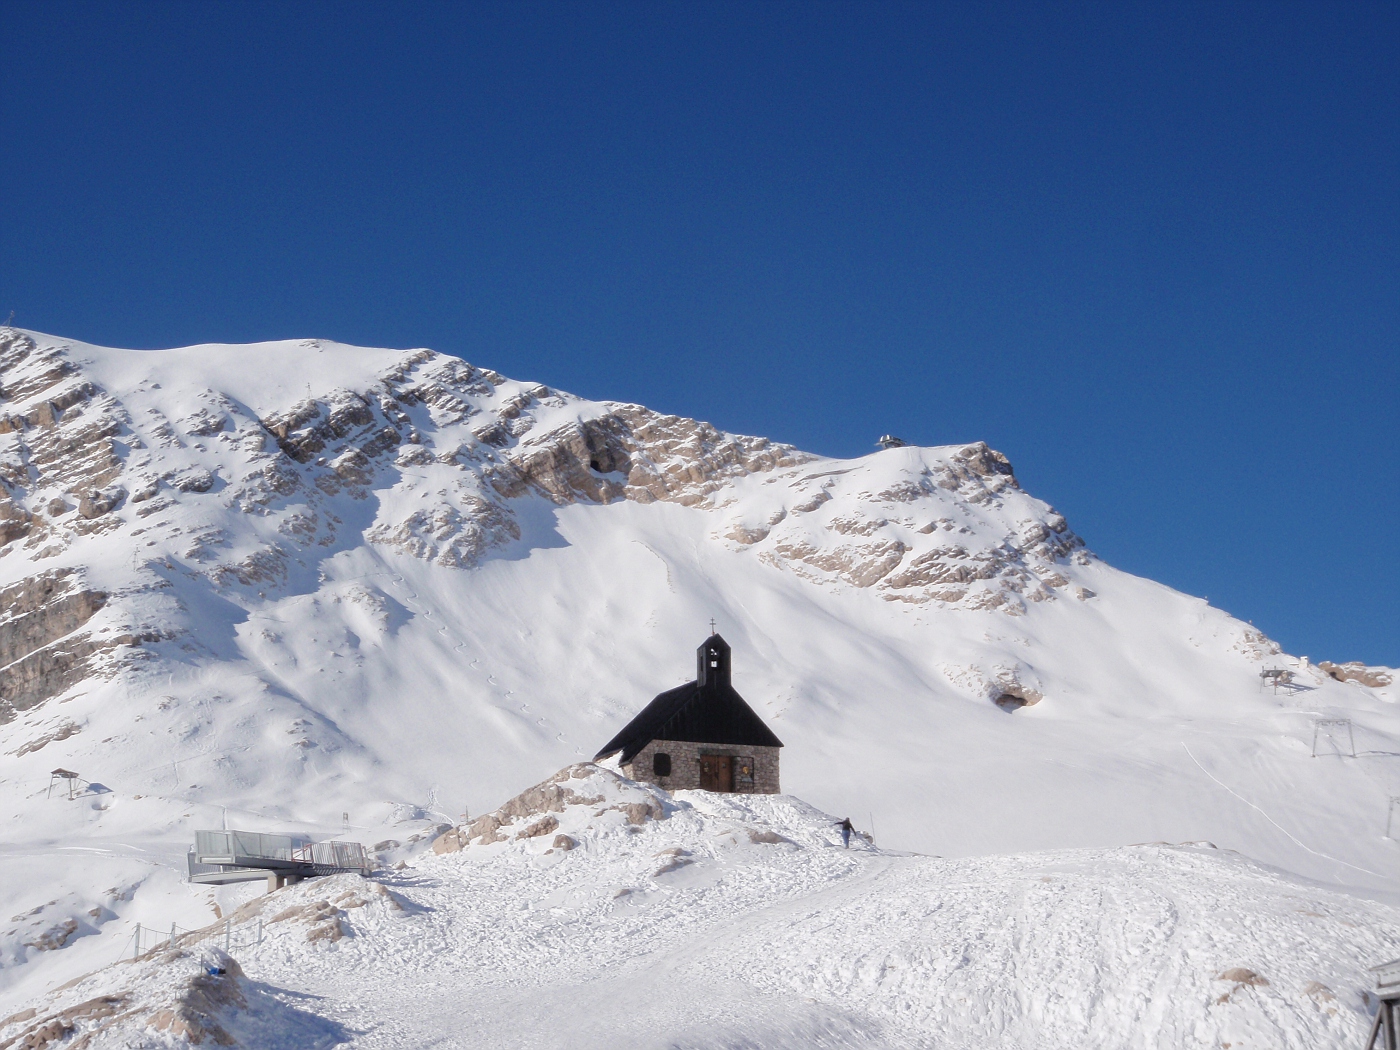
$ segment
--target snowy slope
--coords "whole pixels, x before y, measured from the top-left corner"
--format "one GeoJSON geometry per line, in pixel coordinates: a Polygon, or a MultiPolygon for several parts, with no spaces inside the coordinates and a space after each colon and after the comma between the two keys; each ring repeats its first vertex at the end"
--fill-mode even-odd
{"type": "Polygon", "coordinates": [[[215,923],[212,941],[184,935],[174,951],[119,964],[34,1002],[34,1015],[0,1029],[0,1038],[16,1038],[63,1017],[98,1046],[185,1045],[178,1022],[197,1035],[265,1048],[327,1046],[346,1040],[364,1048],[453,1047],[748,1047],[1241,1047],[1300,1048],[1359,1045],[1372,1005],[1353,987],[1357,956],[1389,951],[1400,936],[1400,907],[1364,902],[1203,846],[1143,846],[948,861],[875,849],[860,840],[843,850],[832,818],[789,796],[664,795],[583,764],[565,770],[496,813],[507,826],[366,882],[355,875],[321,880],[249,900],[231,915],[228,938],[249,982],[217,952],[225,934],[215,923]],[[212,978],[197,967],[202,959],[235,972],[212,978]]]}
{"type": "Polygon", "coordinates": [[[351,833],[369,843],[481,810],[565,764],[587,758],[654,694],[686,679],[711,616],[734,649],[735,685],[784,740],[783,789],[875,832],[880,845],[949,857],[1203,841],[1322,884],[1394,892],[1398,845],[1385,836],[1388,799],[1400,793],[1396,688],[1383,668],[1343,683],[1206,603],[1113,569],[1092,555],[1060,515],[1019,488],[1005,458],[981,445],[894,449],[840,462],[629,405],[589,402],[425,351],[370,350],[314,341],[137,353],[0,330],[0,704],[0,816],[12,830],[0,844],[0,907],[18,918],[0,930],[0,1010],[91,967],[132,923],[204,925],[211,894],[181,885],[178,867],[196,826],[351,833]],[[102,787],[74,801],[44,798],[56,765],[102,787]],[[1291,670],[1293,689],[1261,688],[1264,667],[1291,670]]]}

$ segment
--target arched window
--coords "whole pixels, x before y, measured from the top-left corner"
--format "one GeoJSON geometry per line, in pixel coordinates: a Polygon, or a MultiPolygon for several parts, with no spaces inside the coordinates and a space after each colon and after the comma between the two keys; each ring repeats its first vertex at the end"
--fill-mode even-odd
{"type": "Polygon", "coordinates": [[[670,754],[657,752],[653,756],[653,772],[655,776],[662,777],[670,777],[672,769],[672,763],[670,754]]]}

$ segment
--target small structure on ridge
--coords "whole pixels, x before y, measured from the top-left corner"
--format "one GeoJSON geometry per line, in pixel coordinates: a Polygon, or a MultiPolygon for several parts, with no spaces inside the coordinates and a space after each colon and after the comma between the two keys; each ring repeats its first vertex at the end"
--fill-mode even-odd
{"type": "Polygon", "coordinates": [[[67,783],[69,801],[75,797],[75,784],[82,779],[77,773],[60,767],[52,771],[46,798],[50,797],[55,782],[61,780],[67,783]]]}
{"type": "Polygon", "coordinates": [[[355,872],[368,879],[372,871],[363,845],[355,842],[316,841],[300,836],[287,836],[228,830],[214,831],[196,831],[196,841],[187,858],[190,883],[219,885],[267,878],[268,893],[302,879],[355,872]]]}
{"type": "Polygon", "coordinates": [[[652,783],[667,790],[700,789],[722,792],[777,794],[780,790],[779,765],[781,742],[731,685],[731,647],[715,632],[697,650],[697,680],[659,694],[597,754],[595,761],[618,755],[622,773],[633,780],[652,783]]]}

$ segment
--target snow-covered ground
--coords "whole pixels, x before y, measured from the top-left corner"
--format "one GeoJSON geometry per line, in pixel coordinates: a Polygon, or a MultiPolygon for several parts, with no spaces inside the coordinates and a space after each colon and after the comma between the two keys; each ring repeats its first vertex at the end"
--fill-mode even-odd
{"type": "MultiPolygon", "coordinates": [[[[1355,986],[1357,960],[1392,949],[1400,935],[1400,907],[1324,888],[1208,846],[1159,844],[953,860],[884,851],[857,839],[846,850],[832,818],[789,796],[738,797],[679,791],[674,799],[581,765],[555,779],[573,798],[517,816],[507,840],[433,855],[367,883],[354,875],[315,881],[249,901],[235,917],[230,937],[247,980],[210,1019],[250,1045],[300,1047],[348,1042],[368,1048],[465,1047],[754,1047],[1305,1047],[1359,1045],[1371,1005],[1355,986]]],[[[190,1022],[188,981],[219,987],[198,969],[224,937],[216,924],[212,940],[116,967],[37,1002],[36,1015],[0,1032],[1,1039],[102,996],[120,1000],[118,1014],[76,1024],[78,1034],[103,1026],[98,1042],[116,1047],[137,1033],[147,1040],[162,1007],[190,1022]]]]}
{"type": "Polygon", "coordinates": [[[1400,721],[1384,668],[1344,683],[1207,603],[1108,567],[984,445],[894,449],[837,462],[631,406],[589,402],[429,354],[304,342],[133,353],[21,333],[0,340],[0,587],[41,609],[0,618],[1,671],[0,820],[0,1017],[121,955],[134,929],[201,928],[252,892],[189,887],[181,876],[194,829],[222,826],[399,842],[410,867],[382,878],[404,909],[379,896],[345,920],[356,935],[328,943],[270,933],[261,948],[233,953],[259,988],[250,1017],[296,994],[310,1031],[372,1045],[586,1045],[616,1031],[661,1045],[1343,1046],[1364,1018],[1365,966],[1400,954],[1394,910],[1400,844],[1386,836],[1389,799],[1400,794],[1400,721]],[[711,616],[734,649],[734,684],[783,740],[783,798],[749,804],[695,794],[672,819],[547,858],[522,844],[422,855],[433,828],[485,810],[564,765],[585,760],[656,693],[688,678],[711,616]],[[815,841],[825,818],[795,799],[856,823],[890,851],[836,851],[815,841]],[[734,821],[769,826],[804,846],[719,840],[734,821]],[[675,844],[695,860],[653,879],[654,855],[675,844]],[[74,801],[48,781],[60,765],[92,784],[74,801]],[[1268,980],[1235,989],[1215,976],[1234,968],[1268,980]],[[1266,667],[1294,675],[1278,693],[1259,679],[1266,667]],[[72,614],[40,615],[80,591],[72,614]]]}

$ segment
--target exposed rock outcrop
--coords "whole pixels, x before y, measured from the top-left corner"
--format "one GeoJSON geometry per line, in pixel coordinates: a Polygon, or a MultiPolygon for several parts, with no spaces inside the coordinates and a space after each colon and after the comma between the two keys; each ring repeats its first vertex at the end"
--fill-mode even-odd
{"type": "Polygon", "coordinates": [[[493,483],[504,496],[518,495],[530,485],[559,503],[587,499],[605,503],[621,497],[644,503],[662,500],[693,506],[707,504],[712,496],[734,478],[807,463],[815,457],[765,439],[726,434],[705,423],[674,416],[661,415],[635,405],[612,405],[606,415],[565,425],[525,443],[507,459],[508,467],[493,478],[493,483]]]}
{"type": "Polygon", "coordinates": [[[63,720],[56,726],[37,738],[24,743],[18,748],[9,753],[16,757],[20,757],[40,750],[49,744],[66,740],[76,735],[81,731],[79,726],[71,721],[63,720]]]}
{"type": "Polygon", "coordinates": [[[1316,666],[1336,681],[1351,682],[1373,688],[1382,688],[1392,685],[1394,681],[1394,673],[1390,668],[1369,666],[1356,661],[1339,664],[1328,661],[1320,661],[1316,666]]]}
{"type": "Polygon", "coordinates": [[[85,1038],[71,1044],[67,1042],[81,1030],[99,1031],[107,1020],[121,1014],[129,999],[122,995],[101,995],[36,1019],[37,1012],[32,1009],[13,1016],[0,1023],[0,1032],[14,1024],[30,1023],[15,1035],[0,1044],[6,1050],[13,1047],[17,1050],[42,1050],[60,1044],[77,1046],[91,1041],[85,1038]]]}
{"type": "Polygon", "coordinates": [[[977,666],[964,666],[945,664],[940,668],[951,682],[973,694],[990,700],[1004,711],[1010,713],[1039,703],[1045,698],[1038,677],[1031,668],[1021,665],[1012,666],[997,665],[987,669],[977,666]]]}
{"type": "Polygon", "coordinates": [[[993,698],[994,703],[1003,710],[1009,713],[1039,703],[1043,697],[1038,691],[1019,684],[1010,684],[1003,687],[993,698]]]}
{"type": "Polygon", "coordinates": [[[310,390],[284,407],[251,407],[222,389],[161,390],[154,374],[115,394],[96,380],[111,373],[88,365],[96,351],[0,329],[0,556],[40,563],[107,535],[129,550],[131,579],[115,589],[125,598],[142,595],[142,612],[108,613],[109,633],[84,633],[83,624],[108,598],[71,580],[50,608],[32,607],[28,580],[6,596],[0,628],[0,722],[61,692],[92,672],[103,652],[121,644],[177,634],[178,613],[147,627],[173,572],[203,581],[235,603],[297,587],[323,558],[366,542],[444,566],[469,569],[526,536],[529,503],[669,503],[716,512],[715,539],[816,584],[858,587],[889,601],[1021,613],[1029,604],[1068,595],[1091,598],[1068,566],[1091,558],[1061,516],[1021,492],[1007,458],[981,442],[948,449],[893,448],[854,462],[825,461],[785,445],[629,404],[588,402],[542,385],[521,383],[428,350],[389,354],[350,389],[310,390]]]}
{"type": "Polygon", "coordinates": [[[953,495],[961,508],[1003,510],[1008,500],[1025,503],[1007,457],[978,441],[928,459],[916,448],[893,448],[875,457],[902,470],[864,483],[864,470],[822,469],[817,458],[769,440],[725,433],[708,424],[621,403],[590,403],[544,386],[512,382],[496,373],[425,350],[407,352],[359,389],[334,389],[257,417],[218,391],[201,392],[202,407],[169,420],[155,407],[131,414],[89,379],[61,351],[18,333],[0,345],[5,378],[0,395],[16,409],[3,417],[15,447],[0,457],[0,476],[14,481],[0,496],[0,543],[22,540],[37,557],[61,551],[78,535],[121,529],[149,517],[131,533],[178,533],[161,515],[201,497],[275,522],[277,534],[243,544],[186,544],[184,553],[217,586],[281,587],[298,550],[364,540],[437,564],[469,569],[522,536],[518,501],[530,495],[558,503],[661,502],[716,509],[736,504],[738,484],[761,475],[775,497],[734,515],[716,534],[764,561],[818,582],[872,589],[886,600],[1020,613],[1028,603],[1093,592],[1070,586],[1062,565],[1090,557],[1060,515],[1032,507],[1019,525],[991,544],[950,516],[918,521],[918,508],[953,495]],[[342,535],[333,500],[366,498],[377,494],[380,510],[360,535],[342,535]],[[425,467],[453,469],[426,504],[387,494],[411,495],[425,467]],[[159,449],[125,467],[114,443],[118,437],[132,449],[159,449]],[[221,448],[216,462],[190,455],[207,444],[221,448]]]}
{"type": "Polygon", "coordinates": [[[343,1041],[343,1034],[324,1021],[282,1004],[263,987],[249,983],[236,959],[208,944],[195,948],[177,948],[126,961],[81,977],[46,994],[39,1006],[0,1020],[0,1048],[7,1050],[47,1050],[126,1046],[197,1047],[261,1047],[274,1042],[290,1045],[333,1045],[343,1041]]]}
{"type": "Polygon", "coordinates": [[[82,587],[72,570],[58,570],[25,579],[0,590],[0,725],[13,719],[15,715],[57,695],[92,672],[96,657],[125,639],[101,639],[79,631],[108,600],[107,593],[82,587]]]}
{"type": "Polygon", "coordinates": [[[113,439],[122,430],[123,420],[118,405],[92,382],[82,377],[56,346],[41,348],[28,335],[8,329],[0,331],[0,435],[11,436],[4,458],[9,464],[0,474],[7,483],[83,495],[102,490],[121,473],[122,464],[113,439]]]}
{"type": "MultiPolygon", "coordinates": [[[[764,439],[729,435],[701,422],[661,415],[633,405],[605,404],[597,414],[579,414],[584,403],[546,387],[511,384],[495,373],[426,351],[415,351],[366,391],[339,390],[261,419],[285,459],[302,466],[313,484],[306,500],[315,503],[315,493],[363,495],[369,488],[395,484],[397,474],[430,464],[448,464],[461,471],[460,480],[445,500],[398,515],[381,515],[365,535],[368,540],[442,565],[474,567],[492,550],[520,537],[512,501],[533,493],[556,503],[662,500],[700,506],[737,477],[808,462],[812,457],[764,439]],[[412,425],[411,411],[427,405],[436,431],[429,435],[412,425]],[[543,428],[562,409],[572,410],[574,417],[543,428]]],[[[268,465],[241,480],[237,491],[244,504],[268,504],[267,487],[258,478],[278,479],[282,495],[293,492],[297,471],[268,465]]]]}
{"type": "MultiPolygon", "coordinates": [[[[345,1042],[345,1033],[323,1019],[289,1007],[265,986],[247,982],[239,962],[218,947],[229,925],[236,939],[246,944],[259,924],[267,940],[284,939],[294,945],[328,945],[355,935],[355,917],[375,908],[397,918],[406,912],[401,898],[379,883],[349,874],[306,882],[254,898],[207,927],[180,933],[173,942],[163,939],[136,959],[126,958],[43,993],[29,1008],[0,1020],[0,1050],[25,1048],[158,1046],[173,1048],[203,1047],[328,1046],[345,1042]]],[[[50,931],[51,943],[38,948],[60,947],[72,930],[50,931]]]]}
{"type": "MultiPolygon", "coordinates": [[[[467,825],[449,828],[433,842],[432,849],[436,854],[455,853],[470,845],[488,845],[505,841],[520,841],[538,838],[558,830],[561,822],[556,815],[577,808],[588,811],[588,823],[606,817],[624,822],[626,826],[638,826],[650,820],[664,820],[668,816],[663,792],[648,785],[636,784],[594,763],[579,763],[563,768],[547,780],[528,789],[490,813],[482,815],[467,825]]],[[[577,845],[577,836],[557,835],[552,848],[568,851],[577,845]]]]}
{"type": "Polygon", "coordinates": [[[931,462],[915,448],[889,450],[906,458],[898,481],[875,490],[877,467],[849,467],[797,476],[788,485],[796,491],[785,506],[767,510],[765,519],[735,518],[719,535],[758,551],[759,559],[815,580],[872,589],[886,600],[917,604],[930,602],[973,609],[999,609],[1013,615],[1024,611],[1026,602],[1054,600],[1071,582],[1061,569],[1069,562],[1086,563],[1091,557],[1060,514],[1046,508],[989,542],[986,530],[969,528],[969,512],[998,511],[1017,503],[1031,510],[1035,504],[1021,492],[1005,456],[977,442],[931,462]],[[919,519],[917,510],[945,500],[948,493],[955,495],[958,518],[919,519]]]}

